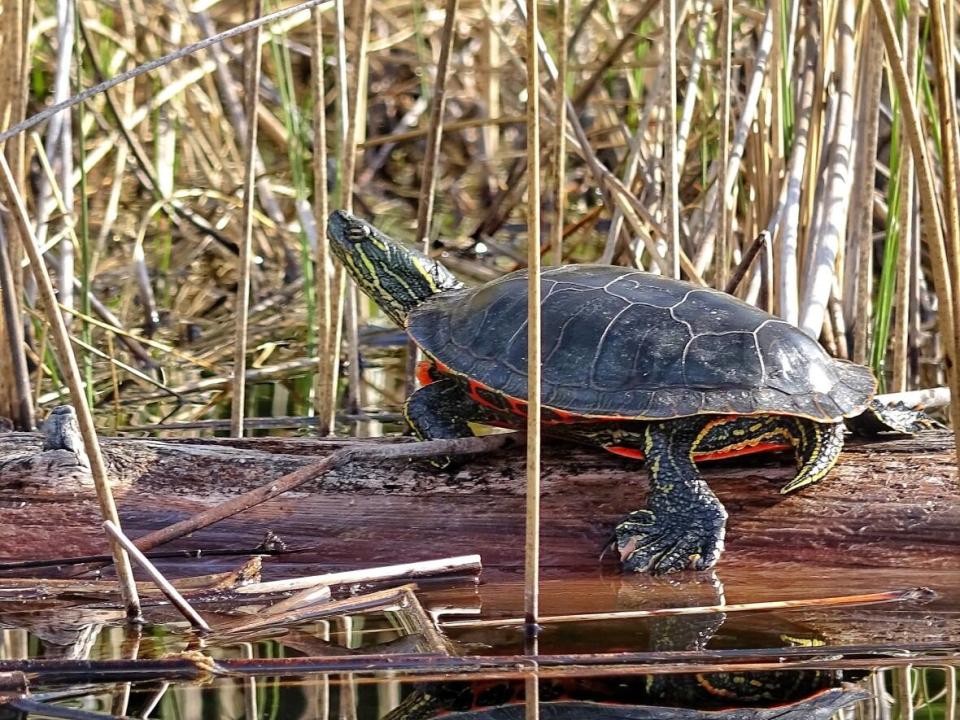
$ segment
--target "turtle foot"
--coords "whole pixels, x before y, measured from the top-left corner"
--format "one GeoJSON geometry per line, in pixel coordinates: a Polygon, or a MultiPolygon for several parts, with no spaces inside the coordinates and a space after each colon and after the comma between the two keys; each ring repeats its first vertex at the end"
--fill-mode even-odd
{"type": "Polygon", "coordinates": [[[681,517],[667,512],[660,516],[649,510],[642,510],[632,513],[615,528],[616,543],[624,570],[662,574],[686,570],[705,571],[715,565],[722,551],[725,528],[726,512],[718,502],[716,505],[688,511],[681,517]]]}

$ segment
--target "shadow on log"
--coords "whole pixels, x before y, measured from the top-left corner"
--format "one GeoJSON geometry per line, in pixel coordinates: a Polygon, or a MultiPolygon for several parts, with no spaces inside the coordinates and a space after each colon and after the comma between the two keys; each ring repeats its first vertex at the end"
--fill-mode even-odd
{"type": "MultiPolygon", "coordinates": [[[[914,437],[849,444],[835,469],[821,483],[786,497],[777,492],[794,471],[786,456],[705,464],[703,472],[730,513],[725,553],[719,567],[787,563],[820,567],[944,569],[954,563],[960,546],[960,499],[949,433],[927,432],[914,437]]],[[[522,567],[524,467],[522,450],[471,459],[454,473],[438,471],[421,461],[357,461],[301,488],[172,544],[176,547],[250,547],[270,529],[292,546],[315,549],[297,562],[323,561],[328,568],[391,563],[406,558],[480,552],[488,570],[512,575],[522,567]]],[[[404,442],[396,439],[361,441],[292,438],[159,440],[103,438],[103,445],[126,531],[133,539],[313,462],[347,445],[404,442]]],[[[0,436],[0,553],[5,560],[96,553],[105,549],[94,494],[73,454],[62,450],[42,451],[40,435],[12,433],[0,436]]],[[[646,476],[642,464],[590,449],[548,443],[543,462],[543,565],[546,575],[597,567],[599,553],[615,522],[644,503],[646,476]]]]}

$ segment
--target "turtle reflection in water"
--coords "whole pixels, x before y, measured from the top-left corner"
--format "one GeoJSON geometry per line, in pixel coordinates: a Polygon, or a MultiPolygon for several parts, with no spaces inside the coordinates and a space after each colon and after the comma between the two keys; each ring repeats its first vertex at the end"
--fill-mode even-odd
{"type": "MultiPolygon", "coordinates": [[[[545,720],[830,720],[838,711],[869,697],[864,691],[827,688],[816,692],[804,699],[764,708],[732,708],[721,710],[702,710],[678,707],[665,707],[609,702],[542,697],[539,709],[539,717],[545,720]]],[[[526,709],[521,697],[515,701],[490,707],[477,707],[473,709],[446,709],[439,715],[434,708],[424,715],[419,708],[401,705],[382,720],[423,720],[434,717],[441,717],[445,720],[524,720],[526,709]]]]}
{"type": "MultiPolygon", "coordinates": [[[[872,401],[877,384],[869,368],[832,358],[801,330],[723,292],[621,267],[578,264],[542,270],[542,414],[543,432],[602,447],[614,453],[645,460],[651,481],[647,507],[631,514],[616,527],[616,541],[625,569],[661,573],[687,569],[703,570],[715,565],[723,546],[726,511],[697,471],[697,461],[779,449],[794,449],[799,472],[782,490],[788,492],[820,480],[835,463],[843,445],[844,420],[870,410],[893,429],[911,431],[917,418],[908,411],[892,412],[872,401]]],[[[332,249],[362,290],[411,336],[427,357],[418,374],[423,386],[406,401],[405,416],[421,440],[471,436],[470,422],[513,428],[525,428],[527,385],[527,272],[520,270],[476,288],[466,288],[441,264],[392,240],[368,223],[345,212],[334,211],[327,226],[332,249]]]]}
{"type": "MultiPolygon", "coordinates": [[[[861,678],[866,673],[825,668],[794,669],[778,667],[768,670],[739,670],[731,666],[715,672],[668,672],[596,677],[572,675],[539,679],[540,717],[570,720],[817,720],[828,720],[839,708],[850,706],[867,696],[844,682],[861,678]]],[[[726,613],[715,612],[607,622],[588,631],[559,631],[542,634],[541,643],[549,642],[552,652],[569,654],[585,640],[609,652],[646,647],[658,658],[675,651],[685,651],[688,659],[707,653],[709,647],[731,647],[778,648],[785,646],[819,648],[826,639],[813,627],[783,618],[766,618],[760,622],[740,617],[729,627],[726,613]]],[[[521,679],[468,682],[438,682],[418,684],[383,720],[426,720],[431,717],[458,720],[519,720],[525,716],[525,683],[521,679]]],[[[638,584],[624,580],[617,597],[624,608],[647,604],[655,586],[662,600],[674,608],[724,604],[723,586],[711,572],[678,581],[638,584]]],[[[460,642],[482,642],[482,637],[468,634],[460,642]]]]}
{"type": "MultiPolygon", "coordinates": [[[[838,710],[862,700],[867,694],[841,683],[864,675],[859,670],[851,674],[831,669],[779,669],[769,670],[641,674],[612,677],[564,677],[539,680],[540,718],[577,720],[829,720],[838,710]]],[[[521,720],[525,713],[524,681],[493,680],[474,682],[436,682],[417,685],[383,720],[424,720],[437,717],[452,720],[521,720]]],[[[649,648],[658,653],[681,650],[703,653],[718,634],[727,617],[721,613],[648,618],[646,622],[606,632],[640,639],[645,624],[649,631],[649,648]]],[[[791,646],[819,646],[824,639],[813,630],[793,624],[748,633],[755,647],[777,647],[787,640],[791,646]]],[[[723,602],[722,586],[709,576],[676,587],[678,607],[693,601],[691,593],[705,587],[719,604],[723,602]]],[[[726,636],[748,637],[728,627],[726,636]]]]}

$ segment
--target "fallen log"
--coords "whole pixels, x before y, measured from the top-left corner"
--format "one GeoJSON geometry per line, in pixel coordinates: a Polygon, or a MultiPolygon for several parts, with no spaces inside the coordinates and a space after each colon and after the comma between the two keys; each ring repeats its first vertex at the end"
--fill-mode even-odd
{"type": "MultiPolygon", "coordinates": [[[[835,470],[820,484],[786,497],[777,492],[794,470],[786,456],[705,464],[705,475],[730,513],[723,566],[793,563],[822,567],[891,567],[935,570],[954,566],[960,549],[960,500],[950,434],[932,431],[913,437],[849,443],[835,470]]],[[[290,546],[309,546],[328,568],[390,563],[416,556],[482,551],[485,567],[513,574],[522,565],[524,468],[522,452],[514,451],[469,460],[454,472],[441,472],[422,462],[357,460],[295,490],[175,543],[173,547],[253,546],[268,528],[281,535],[290,546]]],[[[347,440],[295,438],[153,440],[104,437],[103,448],[126,531],[133,539],[310,464],[341,448],[399,442],[403,439],[347,440]]],[[[0,559],[17,559],[90,554],[104,549],[94,494],[73,452],[42,449],[39,434],[0,434],[0,559]]],[[[647,479],[641,464],[591,449],[547,443],[543,463],[543,567],[547,573],[594,566],[612,527],[625,513],[643,505],[647,479]]]]}

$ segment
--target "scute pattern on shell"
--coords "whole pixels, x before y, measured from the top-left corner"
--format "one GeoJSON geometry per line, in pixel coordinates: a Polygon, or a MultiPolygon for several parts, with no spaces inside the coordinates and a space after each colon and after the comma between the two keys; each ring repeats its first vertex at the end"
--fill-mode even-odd
{"type": "MultiPolygon", "coordinates": [[[[862,411],[877,387],[870,369],[831,358],[816,342],[791,325],[722,292],[622,267],[591,265],[546,268],[542,273],[543,377],[542,404],[584,416],[654,419],[709,413],[738,414],[783,413],[830,422],[862,411]]],[[[427,353],[452,369],[512,397],[527,398],[527,273],[519,270],[478,288],[439,293],[411,313],[407,326],[412,337],[427,353]]]]}

